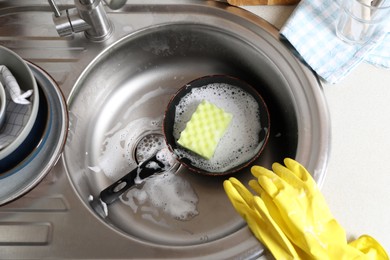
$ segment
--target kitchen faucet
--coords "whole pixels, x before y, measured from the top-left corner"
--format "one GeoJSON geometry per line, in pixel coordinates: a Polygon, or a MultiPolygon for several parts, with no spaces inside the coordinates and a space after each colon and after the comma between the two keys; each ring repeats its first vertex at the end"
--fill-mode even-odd
{"type": "MultiPolygon", "coordinates": [[[[114,29],[108,18],[102,2],[101,0],[74,0],[75,7],[73,8],[60,11],[54,0],[48,0],[49,3],[54,13],[53,18],[57,31],[60,36],[71,36],[73,33],[84,32],[87,38],[93,41],[102,41],[108,39],[114,29]]],[[[118,9],[126,3],[126,0],[104,0],[108,7],[112,9],[118,9]]]]}

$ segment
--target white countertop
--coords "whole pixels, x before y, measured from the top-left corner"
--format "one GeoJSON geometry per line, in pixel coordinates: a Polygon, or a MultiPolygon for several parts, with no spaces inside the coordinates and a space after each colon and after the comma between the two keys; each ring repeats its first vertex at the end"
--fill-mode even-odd
{"type": "MultiPolygon", "coordinates": [[[[390,136],[390,70],[380,69],[362,62],[355,70],[339,83],[333,85],[323,84],[324,91],[328,104],[331,117],[332,131],[331,150],[327,174],[322,189],[323,193],[334,216],[345,229],[348,237],[348,241],[352,241],[362,234],[368,234],[378,240],[388,253],[390,253],[390,136]]],[[[256,14],[280,29],[296,6],[249,6],[244,8],[256,14]]]]}

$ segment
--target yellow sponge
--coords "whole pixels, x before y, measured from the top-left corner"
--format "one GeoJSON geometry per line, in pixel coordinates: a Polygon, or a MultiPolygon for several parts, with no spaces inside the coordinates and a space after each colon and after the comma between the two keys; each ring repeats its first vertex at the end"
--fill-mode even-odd
{"type": "Polygon", "coordinates": [[[185,128],[181,133],[178,143],[185,148],[209,160],[214,154],[216,148],[221,138],[224,134],[232,119],[232,114],[226,112],[222,109],[207,101],[203,100],[198,106],[188,122],[185,128]]]}

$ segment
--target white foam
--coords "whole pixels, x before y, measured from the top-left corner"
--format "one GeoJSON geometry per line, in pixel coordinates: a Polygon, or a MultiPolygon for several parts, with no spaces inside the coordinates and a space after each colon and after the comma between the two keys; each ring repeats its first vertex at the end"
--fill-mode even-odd
{"type": "MultiPolygon", "coordinates": [[[[118,124],[106,135],[97,164],[92,167],[99,167],[104,173],[108,177],[113,180],[116,180],[133,169],[137,167],[137,163],[133,155],[138,138],[148,131],[159,131],[161,127],[162,117],[158,118],[142,118],[132,121],[121,129],[118,129],[118,124]]],[[[149,158],[148,154],[144,154],[145,158],[149,158]]]]}
{"type": "Polygon", "coordinates": [[[163,163],[165,167],[163,168],[168,169],[173,166],[176,162],[174,155],[170,152],[168,148],[164,148],[158,151],[156,155],[156,159],[163,163]]]}
{"type": "Polygon", "coordinates": [[[176,115],[173,135],[177,141],[187,123],[202,100],[206,100],[221,108],[225,111],[233,115],[232,121],[225,134],[221,139],[216,149],[214,156],[209,160],[200,157],[180,147],[175,150],[176,155],[180,158],[188,158],[197,167],[210,172],[224,172],[248,161],[256,155],[260,149],[264,141],[259,139],[261,128],[259,108],[258,103],[253,96],[240,88],[223,83],[214,83],[199,88],[195,88],[183,98],[176,107],[176,115]]]}
{"type": "MultiPolygon", "coordinates": [[[[142,212],[145,207],[149,204],[153,207],[178,220],[182,221],[191,219],[198,214],[197,208],[198,198],[195,192],[189,183],[183,178],[170,172],[152,176],[146,180],[142,188],[132,188],[126,195],[126,199],[122,201],[132,207],[134,207],[134,200],[137,201],[142,214],[148,213],[146,212],[142,212]]],[[[153,215],[156,215],[155,211],[153,215]]]]}
{"type": "MultiPolygon", "coordinates": [[[[157,215],[163,212],[165,215],[178,220],[187,220],[198,214],[197,207],[198,198],[190,183],[183,178],[169,171],[165,172],[167,173],[154,175],[146,179],[142,180],[137,175],[136,183],[142,185],[134,187],[124,194],[125,198],[121,197],[121,201],[130,207],[135,214],[140,213],[146,219],[152,221],[156,221],[157,215]]],[[[118,124],[106,134],[106,138],[102,146],[101,153],[96,166],[90,166],[91,171],[101,170],[105,175],[115,181],[137,166],[133,153],[135,146],[141,136],[148,132],[161,132],[162,116],[158,118],[141,118],[133,121],[123,127],[122,129],[118,128],[118,124]]],[[[145,140],[145,149],[137,149],[137,157],[145,159],[149,158],[157,151],[156,158],[164,164],[164,169],[170,169],[174,165],[176,160],[166,147],[163,138],[158,138],[158,134],[150,138],[145,140]]],[[[157,167],[156,163],[150,163],[148,167],[157,167]]]]}

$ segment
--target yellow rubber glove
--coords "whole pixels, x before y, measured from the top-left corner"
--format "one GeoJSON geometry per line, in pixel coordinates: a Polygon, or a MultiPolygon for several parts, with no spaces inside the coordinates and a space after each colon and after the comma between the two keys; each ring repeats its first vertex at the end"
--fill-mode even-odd
{"type": "Polygon", "coordinates": [[[355,248],[364,253],[367,257],[367,259],[373,260],[380,259],[389,259],[389,258],[386,252],[383,248],[380,244],[378,244],[380,243],[370,236],[366,235],[361,235],[358,239],[353,241],[349,243],[349,245],[355,248]]]}
{"type": "Polygon", "coordinates": [[[257,177],[258,181],[250,181],[249,185],[258,193],[266,206],[272,218],[289,239],[293,243],[308,255],[312,259],[388,259],[388,257],[379,243],[370,243],[370,251],[362,251],[359,243],[348,245],[344,229],[341,227],[333,217],[325,201],[314,180],[304,167],[292,159],[285,159],[285,167],[277,163],[272,166],[273,172],[257,165],[251,169],[253,175],[257,177]]]}
{"type": "Polygon", "coordinates": [[[255,236],[260,241],[269,249],[276,259],[301,259],[295,249],[292,243],[291,243],[283,232],[272,219],[263,201],[257,196],[253,196],[253,194],[235,178],[231,178],[228,180],[224,181],[223,185],[228,197],[236,210],[244,219],[255,236]]]}

